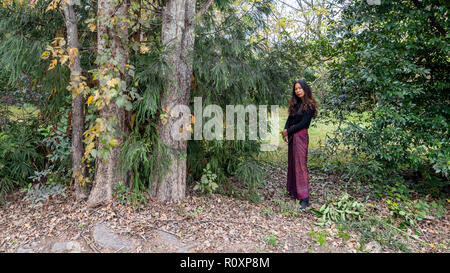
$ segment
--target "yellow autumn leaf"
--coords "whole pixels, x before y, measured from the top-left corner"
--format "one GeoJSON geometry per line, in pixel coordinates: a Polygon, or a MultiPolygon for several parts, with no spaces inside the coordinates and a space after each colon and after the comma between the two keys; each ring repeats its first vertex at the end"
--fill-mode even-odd
{"type": "Polygon", "coordinates": [[[74,47],[67,49],[67,53],[69,53],[69,66],[71,66],[75,61],[75,57],[78,56],[78,48],[74,47]]]}
{"type": "Polygon", "coordinates": [[[92,22],[88,24],[88,26],[91,32],[94,32],[96,28],[96,24],[92,22]]]}
{"type": "Polygon", "coordinates": [[[45,59],[44,60],[48,58],[50,54],[50,52],[48,51],[44,51],[41,56],[41,59],[45,59]]]}
{"type": "Polygon", "coordinates": [[[91,96],[87,99],[87,103],[89,106],[92,101],[93,99],[93,96],[91,96]]]}
{"type": "Polygon", "coordinates": [[[52,61],[49,66],[48,70],[49,70],[53,69],[56,65],[57,63],[57,59],[56,59],[52,60],[52,61]]]}
{"type": "Polygon", "coordinates": [[[130,128],[133,129],[135,121],[136,115],[136,113],[132,114],[130,121],[130,128]]]}
{"type": "Polygon", "coordinates": [[[78,54],[78,48],[69,48],[68,51],[69,56],[77,56],[78,54]]]}
{"type": "Polygon", "coordinates": [[[119,82],[120,81],[116,78],[111,78],[113,79],[108,80],[106,84],[108,88],[109,87],[113,87],[116,86],[119,82]]]}
{"type": "Polygon", "coordinates": [[[119,144],[117,139],[112,139],[109,141],[109,145],[112,147],[114,147],[118,145],[119,144]]]}
{"type": "Polygon", "coordinates": [[[144,45],[143,44],[140,48],[140,52],[141,54],[145,54],[145,53],[149,52],[150,48],[144,45]]]}
{"type": "Polygon", "coordinates": [[[53,40],[52,45],[56,47],[60,47],[61,46],[61,42],[65,40],[64,39],[63,37],[56,37],[54,41],[53,40]]]}
{"type": "Polygon", "coordinates": [[[63,55],[60,59],[60,63],[63,64],[69,59],[69,56],[67,55],[63,55]]]}
{"type": "Polygon", "coordinates": [[[90,142],[85,148],[85,152],[83,156],[83,160],[82,158],[83,162],[95,147],[95,143],[94,142],[90,142]]]}
{"type": "Polygon", "coordinates": [[[54,2],[50,3],[46,10],[46,12],[50,10],[52,10],[56,8],[55,4],[54,6],[53,3],[54,2]]]}

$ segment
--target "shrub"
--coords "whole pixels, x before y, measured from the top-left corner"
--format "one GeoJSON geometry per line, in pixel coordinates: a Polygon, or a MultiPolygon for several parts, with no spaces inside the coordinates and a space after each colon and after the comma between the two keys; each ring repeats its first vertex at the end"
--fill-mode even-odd
{"type": "Polygon", "coordinates": [[[114,188],[116,198],[118,199],[120,204],[127,205],[131,204],[134,208],[139,210],[141,206],[141,205],[145,205],[147,204],[147,200],[143,190],[142,191],[138,189],[131,189],[121,182],[119,182],[114,188]]]}
{"type": "MultiPolygon", "coordinates": [[[[449,68],[448,53],[448,43],[445,32],[428,27],[428,8],[434,11],[433,16],[436,20],[444,22],[447,18],[445,4],[441,1],[427,1],[427,8],[419,8],[416,1],[384,1],[383,5],[376,8],[368,8],[366,1],[352,1],[342,12],[343,18],[330,29],[330,40],[334,41],[330,56],[339,60],[330,62],[329,79],[330,91],[324,99],[323,104],[337,116],[342,124],[338,136],[339,143],[348,147],[350,154],[357,156],[363,155],[375,162],[372,174],[376,177],[383,173],[386,179],[393,173],[399,175],[414,173],[424,176],[435,175],[449,187],[450,165],[448,159],[450,154],[449,135],[448,86],[449,74],[445,68],[449,68]],[[350,115],[354,113],[371,113],[367,119],[363,115],[355,120],[350,115]],[[399,30],[400,35],[391,29],[399,30]],[[429,56],[441,56],[433,59],[429,56]]],[[[419,176],[416,182],[427,181],[419,176]]],[[[365,171],[362,164],[358,171],[365,171]]]]}
{"type": "Polygon", "coordinates": [[[217,188],[218,186],[216,182],[217,175],[213,173],[212,172],[210,168],[210,164],[208,163],[205,169],[200,181],[198,182],[194,188],[194,190],[199,190],[203,192],[208,194],[214,192],[217,188]]]}
{"type": "Polygon", "coordinates": [[[37,125],[34,120],[25,120],[14,122],[9,121],[5,130],[0,131],[0,200],[2,195],[10,192],[17,188],[25,186],[29,181],[29,177],[33,175],[35,171],[43,168],[44,164],[44,157],[42,141],[42,136],[36,131],[37,125]]]}
{"type": "Polygon", "coordinates": [[[53,184],[45,185],[41,186],[41,184],[35,184],[34,188],[30,182],[27,187],[22,190],[22,192],[26,192],[26,194],[22,200],[29,201],[32,207],[38,205],[45,203],[50,197],[55,197],[59,195],[66,197],[65,191],[66,187],[61,184],[53,184]]]}

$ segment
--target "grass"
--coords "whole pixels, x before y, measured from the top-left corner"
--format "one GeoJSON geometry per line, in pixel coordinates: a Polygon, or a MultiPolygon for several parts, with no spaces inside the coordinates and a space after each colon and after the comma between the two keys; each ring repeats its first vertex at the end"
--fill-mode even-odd
{"type": "Polygon", "coordinates": [[[400,239],[404,236],[398,233],[396,229],[390,228],[390,226],[385,224],[386,219],[377,215],[373,215],[362,221],[351,221],[346,224],[346,228],[359,232],[361,235],[360,242],[362,247],[363,246],[371,241],[376,241],[382,245],[394,250],[399,250],[403,252],[411,252],[410,248],[408,243],[400,239]]]}
{"type": "MultiPolygon", "coordinates": [[[[327,134],[332,134],[337,127],[337,124],[331,124],[317,118],[313,119],[308,130],[309,138],[309,149],[315,149],[321,146],[325,141],[327,134]]],[[[275,131],[280,141],[283,145],[279,145],[287,151],[287,144],[283,140],[279,132],[283,130],[286,121],[288,117],[288,107],[280,107],[279,110],[279,130],[275,131]]]]}
{"type": "Polygon", "coordinates": [[[10,105],[6,105],[0,104],[0,111],[5,110],[8,114],[8,118],[15,121],[22,119],[33,117],[37,117],[39,114],[39,110],[34,106],[28,104],[22,105],[24,106],[10,105]]]}
{"type": "MultiPolygon", "coordinates": [[[[342,168],[343,164],[350,164],[352,160],[349,153],[334,153],[332,160],[328,160],[329,156],[326,154],[330,151],[323,149],[327,147],[328,136],[333,138],[338,127],[338,119],[334,117],[325,117],[319,116],[313,119],[308,129],[309,141],[308,148],[310,152],[308,159],[308,164],[311,169],[319,169],[324,171],[342,168]]],[[[279,118],[278,130],[273,130],[270,135],[269,139],[263,143],[270,143],[277,147],[272,151],[265,151],[260,153],[257,159],[263,161],[269,162],[283,168],[287,166],[288,155],[288,144],[284,142],[280,133],[284,128],[285,123],[288,117],[288,107],[279,107],[278,119],[279,118]]],[[[347,116],[347,121],[355,122],[363,126],[368,126],[371,118],[371,113],[365,112],[363,113],[352,113],[347,116]]],[[[347,147],[343,144],[339,144],[338,149],[344,151],[347,147]]],[[[342,125],[344,128],[346,125],[342,125]]]]}
{"type": "MultiPolygon", "coordinates": [[[[271,132],[269,140],[262,142],[265,143],[279,144],[274,151],[260,153],[259,159],[283,165],[288,163],[287,162],[288,144],[284,142],[280,133],[284,128],[285,123],[288,117],[288,107],[279,107],[279,113],[278,117],[279,119],[278,130],[274,130],[271,132]]],[[[332,135],[337,128],[337,124],[333,124],[317,118],[312,120],[311,124],[308,130],[309,138],[309,149],[316,149],[324,145],[327,135],[332,135]]]]}

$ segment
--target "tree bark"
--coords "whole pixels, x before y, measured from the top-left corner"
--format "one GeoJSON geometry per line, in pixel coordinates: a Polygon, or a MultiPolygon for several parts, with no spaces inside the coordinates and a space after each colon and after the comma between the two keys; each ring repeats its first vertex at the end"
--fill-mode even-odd
{"type": "MultiPolygon", "coordinates": [[[[83,140],[84,124],[84,100],[82,94],[73,94],[72,99],[72,160],[73,180],[75,191],[75,196],[77,200],[84,199],[88,197],[88,186],[81,182],[86,174],[84,165],[82,161],[84,150],[83,140]]],[[[79,87],[82,78],[80,78],[82,71],[80,63],[78,34],[77,21],[73,6],[72,0],[68,0],[63,3],[63,7],[65,18],[65,22],[67,30],[67,45],[68,49],[75,49],[73,59],[69,64],[71,85],[75,88],[79,87]]],[[[71,91],[76,92],[76,89],[71,91]]]]}
{"type": "MultiPolygon", "coordinates": [[[[163,109],[173,109],[175,105],[189,105],[192,69],[192,54],[195,40],[194,31],[194,23],[196,0],[167,0],[162,13],[162,44],[171,50],[167,57],[167,61],[173,68],[172,72],[167,79],[168,83],[161,100],[163,109]]],[[[171,161],[166,172],[161,179],[157,179],[152,183],[151,192],[159,201],[176,201],[185,197],[186,179],[186,162],[187,140],[176,140],[172,138],[171,133],[174,130],[179,130],[173,126],[182,116],[169,118],[165,124],[160,123],[158,132],[161,139],[167,147],[167,156],[171,161]]],[[[209,1],[209,6],[212,1],[209,1]]]]}
{"type": "MultiPolygon", "coordinates": [[[[127,117],[127,113],[125,109],[117,106],[114,99],[100,110],[100,117],[107,119],[113,117],[117,121],[118,131],[114,137],[119,141],[118,145],[111,148],[111,152],[108,158],[103,159],[99,157],[96,158],[94,183],[88,201],[88,206],[95,206],[105,201],[112,200],[114,187],[120,182],[126,183],[126,175],[120,172],[119,159],[119,155],[125,136],[128,132],[127,117]]],[[[125,22],[120,22],[120,18],[125,18],[127,17],[127,6],[126,1],[122,0],[118,3],[111,0],[98,0],[98,19],[97,23],[98,33],[98,54],[104,54],[106,50],[110,50],[112,59],[116,60],[120,69],[125,73],[120,73],[121,80],[127,80],[126,71],[126,66],[128,62],[128,45],[127,40],[128,30],[125,22]],[[111,27],[107,27],[107,21],[113,18],[119,18],[111,27]]],[[[98,66],[100,71],[107,71],[113,68],[107,64],[102,63],[98,66]]],[[[100,83],[100,90],[104,87],[105,83],[100,83]]],[[[99,149],[105,146],[101,143],[99,143],[99,149]]]]}

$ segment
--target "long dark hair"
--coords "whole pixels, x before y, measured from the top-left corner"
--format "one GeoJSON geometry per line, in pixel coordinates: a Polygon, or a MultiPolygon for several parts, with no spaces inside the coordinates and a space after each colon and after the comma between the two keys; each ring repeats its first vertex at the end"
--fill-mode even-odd
{"type": "Polygon", "coordinates": [[[289,105],[288,111],[291,116],[295,115],[295,114],[304,112],[308,110],[308,109],[312,109],[315,110],[314,113],[313,117],[317,117],[317,113],[318,105],[313,96],[310,88],[306,81],[302,80],[298,80],[293,83],[293,87],[292,96],[289,105]],[[299,98],[295,93],[295,87],[296,83],[299,83],[303,90],[305,94],[304,93],[303,99],[299,98]]]}

